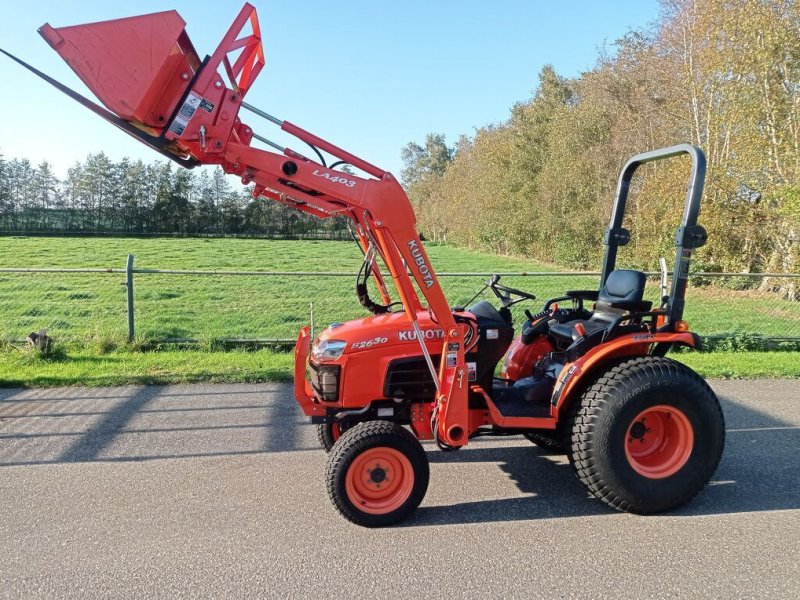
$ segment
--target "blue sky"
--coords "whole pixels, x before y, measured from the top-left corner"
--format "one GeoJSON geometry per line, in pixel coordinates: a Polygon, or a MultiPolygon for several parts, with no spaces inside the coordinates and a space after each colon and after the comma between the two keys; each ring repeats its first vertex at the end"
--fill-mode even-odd
{"type": "MultiPolygon", "coordinates": [[[[268,63],[247,98],[250,103],[309,130],[379,166],[398,173],[402,167],[399,149],[409,141],[422,141],[427,132],[443,132],[452,144],[461,133],[471,134],[475,127],[507,119],[511,105],[532,95],[541,66],[550,62],[563,75],[574,76],[594,66],[600,47],[611,44],[629,29],[644,26],[658,18],[657,0],[506,1],[500,2],[441,0],[389,2],[354,0],[297,2],[256,0],[268,63]]],[[[72,163],[102,149],[114,159],[128,156],[149,161],[159,157],[0,54],[0,79],[3,83],[0,151],[7,157],[29,158],[34,164],[47,159],[61,176],[72,163]]],[[[45,22],[57,27],[176,8],[187,23],[188,33],[201,56],[211,53],[242,5],[242,1],[87,1],[41,0],[25,3],[15,0],[0,0],[0,46],[78,91],[92,96],[55,52],[41,39],[36,30],[45,22]]],[[[241,113],[257,132],[304,152],[302,141],[293,143],[255,116],[241,113]]]]}

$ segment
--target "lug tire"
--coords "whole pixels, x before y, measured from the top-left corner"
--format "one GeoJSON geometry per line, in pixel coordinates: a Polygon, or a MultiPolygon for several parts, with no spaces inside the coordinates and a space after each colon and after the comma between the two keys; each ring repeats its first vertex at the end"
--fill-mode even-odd
{"type": "Polygon", "coordinates": [[[318,440],[321,446],[326,452],[330,452],[336,442],[342,436],[342,429],[340,424],[336,423],[323,423],[316,426],[316,432],[318,440]]]}
{"type": "Polygon", "coordinates": [[[399,425],[386,421],[370,421],[360,423],[346,430],[334,445],[329,455],[326,472],[326,485],[331,502],[343,517],[352,522],[365,527],[379,527],[394,524],[406,518],[416,510],[426,493],[429,480],[429,465],[427,456],[421,444],[410,432],[399,425]]]}
{"type": "Polygon", "coordinates": [[[543,450],[551,454],[565,454],[566,452],[565,448],[557,432],[538,432],[529,432],[523,433],[524,437],[543,450]]]}
{"type": "Polygon", "coordinates": [[[582,395],[572,428],[570,454],[579,478],[595,496],[616,509],[639,514],[649,514],[670,510],[690,500],[706,485],[717,468],[723,451],[725,432],[723,415],[717,397],[705,381],[688,367],[667,358],[643,356],[621,362],[602,375],[582,395]]]}

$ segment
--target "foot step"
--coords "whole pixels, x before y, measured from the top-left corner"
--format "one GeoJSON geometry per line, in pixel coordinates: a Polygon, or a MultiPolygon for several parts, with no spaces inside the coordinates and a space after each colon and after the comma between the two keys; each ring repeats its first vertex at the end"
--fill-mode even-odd
{"type": "Polygon", "coordinates": [[[546,403],[540,404],[527,401],[522,390],[512,387],[495,387],[493,390],[493,401],[499,412],[505,417],[531,417],[536,418],[549,417],[550,413],[550,404],[546,403]]]}

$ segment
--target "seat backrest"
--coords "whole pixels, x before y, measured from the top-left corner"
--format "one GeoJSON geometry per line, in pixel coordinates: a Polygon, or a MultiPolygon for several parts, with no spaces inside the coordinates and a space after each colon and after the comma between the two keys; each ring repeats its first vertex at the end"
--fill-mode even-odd
{"type": "Polygon", "coordinates": [[[628,302],[642,302],[646,281],[646,275],[640,271],[630,270],[614,270],[609,275],[605,283],[599,292],[595,309],[595,313],[625,314],[626,310],[612,307],[611,303],[628,302]]]}

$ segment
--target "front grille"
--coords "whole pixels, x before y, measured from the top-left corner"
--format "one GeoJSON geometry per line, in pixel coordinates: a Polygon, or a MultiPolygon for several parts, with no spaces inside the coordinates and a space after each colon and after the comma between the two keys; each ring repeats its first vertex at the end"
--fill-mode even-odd
{"type": "MultiPolygon", "coordinates": [[[[384,387],[384,396],[388,398],[399,398],[418,401],[428,401],[435,397],[436,388],[426,361],[424,357],[413,357],[402,359],[396,359],[389,364],[384,387]]],[[[432,356],[434,366],[438,369],[440,356],[432,356]]]]}
{"type": "Polygon", "coordinates": [[[338,398],[340,374],[341,369],[339,365],[335,365],[317,364],[309,360],[309,377],[311,386],[314,394],[324,401],[331,402],[336,402],[338,398]]]}

